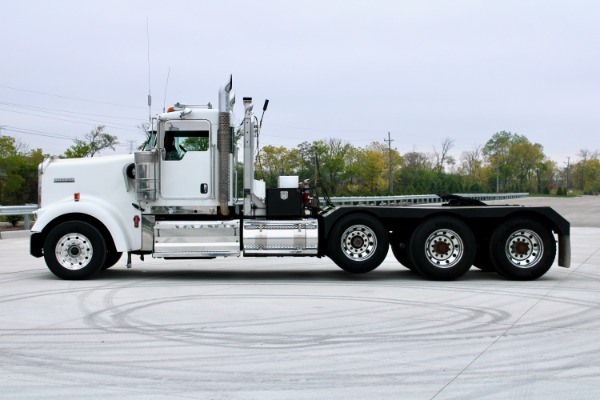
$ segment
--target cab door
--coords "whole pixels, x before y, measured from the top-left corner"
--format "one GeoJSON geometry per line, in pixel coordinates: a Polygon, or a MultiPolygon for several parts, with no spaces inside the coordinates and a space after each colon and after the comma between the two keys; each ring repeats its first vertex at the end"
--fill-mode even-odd
{"type": "Polygon", "coordinates": [[[210,199],[214,192],[211,163],[212,154],[211,141],[211,126],[209,121],[203,120],[165,121],[161,156],[160,181],[160,190],[162,198],[171,199],[210,199]]]}

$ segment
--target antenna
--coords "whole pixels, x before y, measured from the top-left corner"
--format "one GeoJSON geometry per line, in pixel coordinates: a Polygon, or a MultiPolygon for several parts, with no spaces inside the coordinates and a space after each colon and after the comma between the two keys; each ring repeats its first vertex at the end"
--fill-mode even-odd
{"type": "Polygon", "coordinates": [[[148,69],[148,98],[149,118],[150,126],[152,125],[151,108],[152,103],[151,90],[151,80],[150,59],[150,46],[149,25],[149,19],[147,16],[147,47],[148,69]]]}
{"type": "Polygon", "coordinates": [[[167,89],[169,80],[170,72],[170,67],[169,67],[166,81],[165,86],[163,102],[163,114],[166,110],[165,105],[166,101],[167,89]]]}

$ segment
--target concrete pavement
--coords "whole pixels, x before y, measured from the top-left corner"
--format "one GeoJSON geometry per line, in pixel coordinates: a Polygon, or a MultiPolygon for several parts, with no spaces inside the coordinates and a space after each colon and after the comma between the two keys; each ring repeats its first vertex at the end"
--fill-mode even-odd
{"type": "Polygon", "coordinates": [[[121,263],[92,280],[79,282],[57,280],[46,268],[42,260],[29,257],[27,239],[0,240],[0,399],[81,398],[154,399],[597,399],[600,391],[600,227],[574,226],[572,230],[573,260],[570,270],[555,266],[541,279],[530,282],[515,282],[474,269],[456,282],[430,282],[400,266],[391,255],[378,270],[364,276],[354,276],[340,270],[329,259],[287,258],[162,261],[148,258],[142,264],[136,256],[131,271],[121,263]]]}

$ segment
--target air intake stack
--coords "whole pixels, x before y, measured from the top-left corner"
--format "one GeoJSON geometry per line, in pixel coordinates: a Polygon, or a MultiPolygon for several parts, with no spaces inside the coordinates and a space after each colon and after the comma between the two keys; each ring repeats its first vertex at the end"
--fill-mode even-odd
{"type": "Polygon", "coordinates": [[[254,141],[253,116],[253,107],[252,98],[248,97],[244,97],[243,102],[245,112],[243,128],[244,130],[244,214],[249,216],[252,209],[252,198],[254,179],[254,158],[255,150],[254,141]]]}

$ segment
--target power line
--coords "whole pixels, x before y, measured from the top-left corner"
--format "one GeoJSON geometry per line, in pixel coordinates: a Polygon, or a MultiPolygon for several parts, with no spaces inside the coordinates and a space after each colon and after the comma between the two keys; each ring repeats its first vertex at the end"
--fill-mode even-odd
{"type": "Polygon", "coordinates": [[[40,136],[57,139],[66,140],[74,140],[75,137],[45,132],[20,128],[9,126],[4,126],[4,130],[12,132],[22,133],[36,136],[40,136]]]}
{"type": "Polygon", "coordinates": [[[139,121],[139,118],[127,117],[120,117],[108,115],[89,113],[85,113],[68,110],[65,110],[49,108],[40,107],[0,101],[0,104],[8,106],[26,109],[45,112],[50,114],[65,115],[61,113],[81,115],[85,115],[109,118],[114,119],[119,119],[134,120],[139,121]]]}
{"type": "Polygon", "coordinates": [[[86,102],[92,103],[109,105],[119,107],[123,107],[139,109],[145,109],[145,107],[120,104],[109,102],[81,98],[42,92],[19,88],[14,87],[6,85],[0,84],[0,87],[7,89],[24,92],[35,94],[55,97],[86,102]]]}
{"type": "MultiPolygon", "coordinates": [[[[10,126],[2,126],[1,129],[8,133],[17,133],[35,136],[42,137],[59,140],[64,140],[73,141],[78,138],[74,137],[63,135],[46,132],[27,129],[14,127],[10,126]]],[[[142,142],[142,140],[125,140],[125,143],[118,143],[114,144],[114,147],[123,148],[129,148],[130,155],[132,152],[132,148],[135,148],[135,144],[142,142]]]]}
{"type": "MultiPolygon", "coordinates": [[[[35,130],[26,128],[22,128],[11,126],[5,125],[0,128],[7,132],[14,132],[26,134],[35,136],[39,136],[63,140],[74,140],[79,138],[75,136],[64,135],[48,132],[35,130]]],[[[140,142],[144,140],[135,140],[133,141],[140,142]]],[[[129,146],[128,144],[124,144],[124,146],[129,146]]],[[[126,141],[130,141],[128,138],[126,141]]]]}
{"type": "MultiPolygon", "coordinates": [[[[86,122],[53,117],[40,115],[18,111],[0,108],[0,110],[10,112],[42,118],[56,120],[73,123],[81,124],[90,125],[90,122],[86,122]]],[[[86,120],[102,124],[113,129],[126,130],[133,130],[135,127],[123,124],[116,124],[123,126],[121,127],[115,126],[115,124],[110,125],[105,123],[104,121],[93,120],[89,119],[84,119],[86,120]]]]}
{"type": "MultiPolygon", "coordinates": [[[[289,129],[310,131],[317,132],[346,133],[351,133],[372,134],[373,131],[367,130],[350,130],[338,129],[326,128],[306,127],[291,126],[274,124],[269,123],[264,125],[267,127],[282,128],[289,129]]],[[[347,141],[369,141],[373,139],[367,138],[365,139],[344,139],[347,141]]],[[[402,136],[412,136],[422,138],[424,135],[417,134],[413,134],[407,133],[402,136]]],[[[260,135],[268,136],[285,138],[289,138],[289,136],[278,136],[266,134],[262,134],[260,135]]],[[[432,138],[436,138],[434,135],[432,138]]]]}

